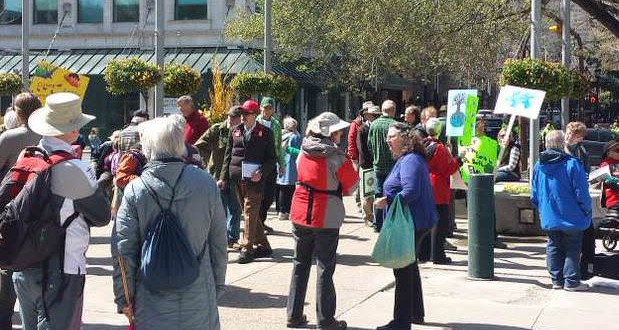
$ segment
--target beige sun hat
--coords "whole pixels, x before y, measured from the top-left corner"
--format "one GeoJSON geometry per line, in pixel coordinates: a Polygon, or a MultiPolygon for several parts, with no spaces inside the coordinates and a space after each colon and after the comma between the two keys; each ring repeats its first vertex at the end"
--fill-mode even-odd
{"type": "Polygon", "coordinates": [[[82,101],[78,95],[71,93],[62,92],[49,95],[46,99],[46,103],[44,107],[38,109],[31,114],[28,120],[29,127],[36,133],[43,136],[59,136],[80,128],[97,117],[82,113],[81,105],[82,101]]]}
{"type": "Polygon", "coordinates": [[[308,130],[313,133],[328,137],[334,132],[344,129],[350,126],[350,123],[342,120],[335,114],[330,112],[324,112],[319,115],[311,120],[308,124],[308,130]]]}

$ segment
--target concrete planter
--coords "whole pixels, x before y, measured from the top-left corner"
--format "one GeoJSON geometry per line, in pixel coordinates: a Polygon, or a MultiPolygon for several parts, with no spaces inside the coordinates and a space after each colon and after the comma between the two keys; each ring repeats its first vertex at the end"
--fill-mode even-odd
{"type": "Polygon", "coordinates": [[[504,192],[495,192],[495,199],[496,221],[496,229],[498,233],[503,234],[514,235],[533,236],[544,235],[544,232],[542,231],[538,212],[531,203],[530,198],[530,194],[515,194],[504,192]]]}

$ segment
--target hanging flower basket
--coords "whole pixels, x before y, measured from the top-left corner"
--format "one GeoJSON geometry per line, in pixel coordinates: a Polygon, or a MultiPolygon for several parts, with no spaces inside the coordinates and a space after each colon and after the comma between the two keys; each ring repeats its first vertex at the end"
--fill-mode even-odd
{"type": "Polygon", "coordinates": [[[293,100],[298,88],[296,81],[290,77],[285,75],[274,75],[271,82],[271,94],[274,98],[280,102],[288,104],[293,100]]]}
{"type": "Polygon", "coordinates": [[[0,73],[0,96],[8,96],[16,94],[20,92],[23,86],[21,76],[14,73],[8,72],[6,73],[0,73]]]}
{"type": "Polygon", "coordinates": [[[104,78],[107,84],[107,91],[114,95],[124,95],[136,92],[143,94],[150,88],[156,85],[162,78],[162,74],[156,64],[139,59],[140,58],[130,58],[114,60],[109,62],[104,72],[104,78]]]}
{"type": "Polygon", "coordinates": [[[283,103],[288,103],[292,101],[298,88],[295,80],[285,75],[278,75],[261,72],[255,73],[238,73],[231,82],[231,86],[237,93],[242,100],[256,95],[271,96],[277,101],[283,103]]]}
{"type": "Polygon", "coordinates": [[[501,85],[512,85],[526,88],[537,89],[546,91],[546,99],[551,102],[558,101],[563,97],[568,97],[572,94],[573,80],[571,71],[561,64],[549,62],[539,59],[532,59],[528,58],[518,60],[510,59],[505,62],[502,72],[500,82],[501,85]]]}
{"type": "Polygon", "coordinates": [[[163,79],[164,85],[164,92],[166,96],[177,97],[184,95],[192,95],[197,93],[202,83],[202,77],[199,72],[186,65],[172,63],[165,66],[163,79]]]}

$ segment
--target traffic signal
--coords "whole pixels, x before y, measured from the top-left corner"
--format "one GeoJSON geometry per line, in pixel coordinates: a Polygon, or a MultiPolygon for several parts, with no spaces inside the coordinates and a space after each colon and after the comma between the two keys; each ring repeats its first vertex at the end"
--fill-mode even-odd
{"type": "Polygon", "coordinates": [[[593,105],[597,104],[598,100],[596,95],[592,95],[589,97],[589,101],[591,105],[593,105]]]}

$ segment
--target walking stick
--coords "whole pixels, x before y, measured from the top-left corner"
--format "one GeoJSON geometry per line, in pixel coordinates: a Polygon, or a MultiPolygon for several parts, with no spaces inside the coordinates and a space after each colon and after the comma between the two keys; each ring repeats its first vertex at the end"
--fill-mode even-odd
{"type": "MultiPolygon", "coordinates": [[[[129,291],[126,272],[126,265],[123,257],[119,255],[118,259],[120,270],[124,296],[128,306],[132,312],[133,314],[133,308],[131,298],[129,291]]],[[[129,321],[130,324],[127,330],[135,330],[134,324],[133,315],[129,321]]]]}

